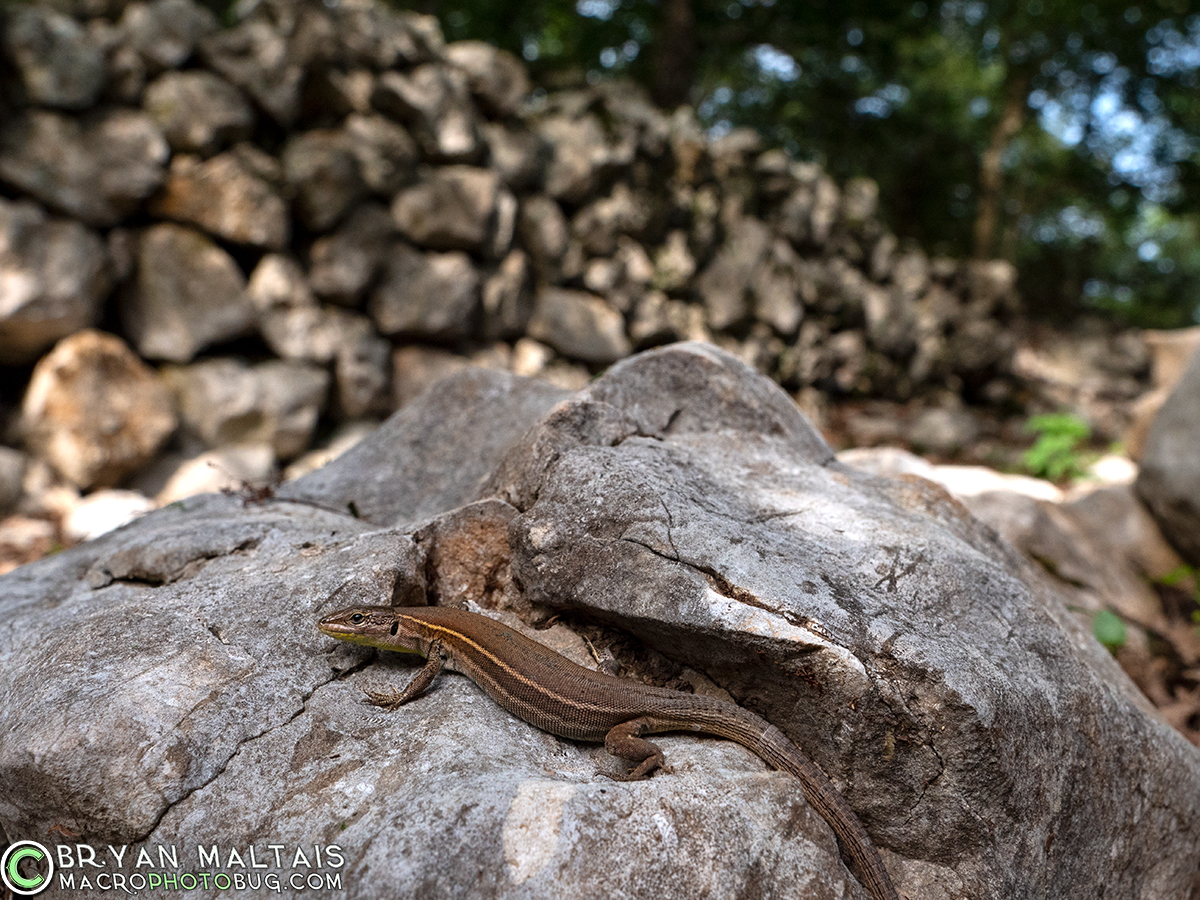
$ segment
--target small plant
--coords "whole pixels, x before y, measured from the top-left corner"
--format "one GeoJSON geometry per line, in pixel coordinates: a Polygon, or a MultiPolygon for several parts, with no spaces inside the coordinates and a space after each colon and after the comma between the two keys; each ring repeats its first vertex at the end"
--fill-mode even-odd
{"type": "Polygon", "coordinates": [[[1093,633],[1097,640],[1114,655],[1127,642],[1127,628],[1119,616],[1110,610],[1102,609],[1095,613],[1092,620],[1093,633]]]}
{"type": "Polygon", "coordinates": [[[1024,454],[1023,461],[1026,468],[1033,475],[1057,482],[1081,477],[1085,471],[1079,447],[1091,437],[1091,429],[1087,422],[1072,414],[1061,413],[1032,416],[1025,425],[1025,431],[1038,435],[1034,445],[1024,454]]]}

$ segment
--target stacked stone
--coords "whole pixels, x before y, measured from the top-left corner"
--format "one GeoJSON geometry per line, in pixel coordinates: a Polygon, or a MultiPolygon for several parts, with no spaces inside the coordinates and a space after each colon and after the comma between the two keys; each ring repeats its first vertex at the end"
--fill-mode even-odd
{"type": "Polygon", "coordinates": [[[6,442],[27,452],[0,454],[0,500],[10,509],[37,486],[57,485],[75,503],[82,492],[131,483],[151,505],[209,486],[204,471],[253,482],[304,454],[322,428],[380,419],[442,374],[473,361],[578,387],[599,369],[635,350],[679,339],[709,339],[737,353],[790,388],[903,399],[930,388],[1003,386],[1010,370],[1015,272],[1004,262],[955,262],[901,247],[877,220],[877,187],[865,179],[838,186],[816,165],[796,163],[743,130],[710,140],[687,109],[665,116],[628,84],[533,95],[521,62],[483,43],[445,44],[434,19],[359,0],[325,3],[273,0],[238,5],[228,28],[192,0],[66,0],[53,4],[4,7],[0,27],[0,339],[6,442]]]}

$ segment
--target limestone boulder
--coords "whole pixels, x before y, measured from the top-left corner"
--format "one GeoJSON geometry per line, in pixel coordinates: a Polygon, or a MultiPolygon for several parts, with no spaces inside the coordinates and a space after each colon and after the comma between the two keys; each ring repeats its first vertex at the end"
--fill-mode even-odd
{"type": "MultiPolygon", "coordinates": [[[[919,478],[893,480],[842,466],[784,393],[727,354],[705,345],[678,345],[627,359],[574,396],[502,373],[467,370],[436,386],[338,459],[269,495],[193,498],[1,579],[0,663],[14,676],[0,703],[10,728],[0,752],[0,821],[7,834],[44,834],[67,815],[94,841],[187,847],[266,833],[289,851],[319,843],[323,859],[305,872],[342,876],[347,897],[373,897],[383,876],[401,897],[466,893],[482,897],[735,893],[751,880],[770,896],[865,897],[841,859],[827,823],[806,804],[794,781],[734,744],[682,734],[659,739],[674,770],[639,783],[616,783],[595,773],[614,767],[601,748],[556,739],[503,712],[466,680],[448,673],[427,695],[391,714],[363,707],[360,690],[406,681],[416,668],[319,636],[312,625],[323,613],[351,603],[466,603],[519,629],[559,612],[555,627],[527,633],[590,666],[594,647],[613,650],[635,675],[731,697],[777,723],[827,771],[874,839],[902,897],[1183,896],[1200,864],[1200,754],[1161,721],[1037,571],[939,488],[919,478]],[[87,734],[63,727],[67,716],[88,717],[87,734]],[[20,716],[35,695],[50,714],[20,716]]],[[[292,861],[255,846],[270,871],[286,880],[292,861]]]]}
{"type": "Polygon", "coordinates": [[[176,429],[177,420],[166,388],[159,375],[142,362],[122,340],[113,335],[88,329],[61,340],[50,353],[38,361],[22,402],[20,428],[31,454],[46,461],[66,479],[81,488],[111,487],[147,463],[176,429]]]}

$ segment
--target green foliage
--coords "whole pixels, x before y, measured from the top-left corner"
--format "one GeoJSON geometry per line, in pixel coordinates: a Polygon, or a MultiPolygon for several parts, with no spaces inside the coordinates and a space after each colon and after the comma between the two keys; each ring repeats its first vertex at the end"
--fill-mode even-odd
{"type": "Polygon", "coordinates": [[[1092,620],[1092,628],[1095,638],[1113,654],[1124,646],[1127,640],[1127,630],[1126,626],[1120,617],[1110,610],[1102,609],[1094,614],[1092,620]]]}
{"type": "Polygon", "coordinates": [[[1034,416],[1025,424],[1025,431],[1038,435],[1033,445],[1023,456],[1023,463],[1030,474],[1056,482],[1075,479],[1083,475],[1085,470],[1080,452],[1080,445],[1087,441],[1091,434],[1090,426],[1077,416],[1070,414],[1047,414],[1034,416]]]}

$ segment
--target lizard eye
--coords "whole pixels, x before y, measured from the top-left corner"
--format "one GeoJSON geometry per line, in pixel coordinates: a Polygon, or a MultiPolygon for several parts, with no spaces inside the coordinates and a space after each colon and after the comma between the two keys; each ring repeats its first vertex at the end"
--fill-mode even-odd
{"type": "Polygon", "coordinates": [[[365,617],[360,613],[354,613],[348,618],[352,624],[359,624],[363,622],[365,617]]]}

